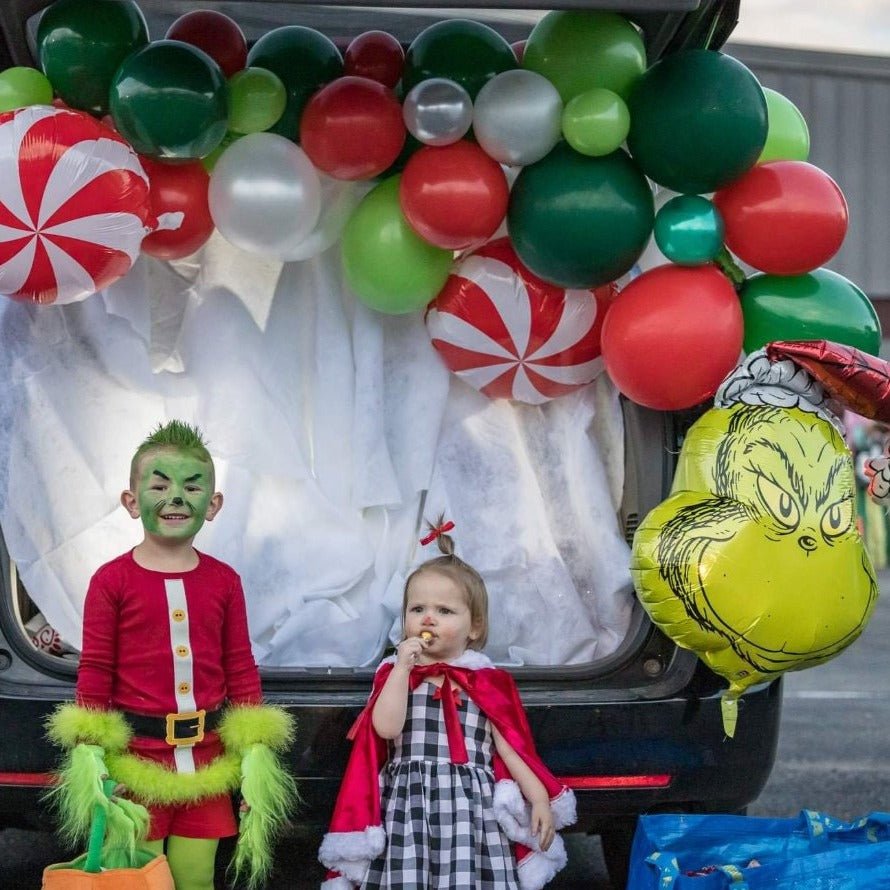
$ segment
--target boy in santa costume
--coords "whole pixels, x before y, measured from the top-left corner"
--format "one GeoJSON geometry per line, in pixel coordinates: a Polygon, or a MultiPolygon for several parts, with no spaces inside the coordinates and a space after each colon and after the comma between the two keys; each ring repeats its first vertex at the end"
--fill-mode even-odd
{"type": "Polygon", "coordinates": [[[132,458],[129,488],[120,495],[125,510],[143,524],[144,538],[135,548],[100,567],[91,580],[84,605],[83,645],[76,687],[76,703],[61,706],[49,720],[49,737],[67,751],[54,795],[64,831],[72,841],[85,838],[95,804],[109,806],[101,791],[103,777],[114,779],[129,798],[147,808],[150,820],[144,845],[152,852],[166,853],[177,890],[212,890],[217,840],[238,833],[230,794],[240,787],[243,802],[233,868],[255,886],[271,871],[273,836],[295,800],[295,785],[275,755],[288,747],[293,735],[291,718],[281,709],[263,704],[259,674],[253,659],[241,580],[230,566],[194,549],[192,542],[205,521],[212,521],[223,505],[223,495],[215,489],[214,464],[198,429],[174,420],[151,433],[132,458]]]}

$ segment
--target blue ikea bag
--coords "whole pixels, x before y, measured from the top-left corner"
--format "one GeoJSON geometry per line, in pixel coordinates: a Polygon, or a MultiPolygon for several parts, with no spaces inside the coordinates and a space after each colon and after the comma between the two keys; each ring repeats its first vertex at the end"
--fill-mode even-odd
{"type": "Polygon", "coordinates": [[[766,818],[720,815],[663,814],[640,817],[632,848],[627,890],[808,890],[890,890],[890,813],[876,812],[853,822],[844,822],[817,812],[804,810],[795,818],[766,818]]]}

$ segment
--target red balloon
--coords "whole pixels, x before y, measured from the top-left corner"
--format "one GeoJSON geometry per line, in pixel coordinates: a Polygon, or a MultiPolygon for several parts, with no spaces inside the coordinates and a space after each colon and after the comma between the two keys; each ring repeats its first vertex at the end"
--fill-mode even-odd
{"type": "Polygon", "coordinates": [[[406,137],[406,132],[400,104],[391,90],[378,82],[355,76],[345,76],[332,81],[314,94],[305,107],[300,123],[300,144],[315,166],[332,177],[343,180],[363,180],[375,177],[390,167],[400,154],[406,137]]]}
{"type": "Polygon", "coordinates": [[[666,264],[643,273],[624,288],[606,314],[602,332],[602,350],[607,371],[620,392],[636,403],[658,410],[677,410],[692,407],[713,396],[723,379],[737,363],[743,344],[743,318],[739,299],[729,280],[714,266],[686,267],[666,264]]]}
{"type": "Polygon", "coordinates": [[[405,56],[404,48],[394,36],[380,30],[372,30],[357,36],[349,44],[344,55],[344,73],[377,81],[390,88],[394,88],[401,77],[405,56]]]}
{"type": "Polygon", "coordinates": [[[184,214],[181,224],[176,229],[162,229],[154,232],[143,239],[141,248],[144,253],[165,260],[178,259],[192,254],[206,242],[214,230],[214,224],[210,215],[208,203],[209,176],[201,162],[170,164],[139,156],[140,160],[149,178],[151,207],[155,215],[159,217],[163,214],[180,212],[184,214]]]}
{"type": "Polygon", "coordinates": [[[726,245],[742,260],[760,271],[780,275],[796,275],[809,272],[825,264],[839,250],[846,234],[848,222],[847,204],[841,190],[830,176],[820,169],[804,161],[780,160],[756,166],[739,179],[715,194],[714,201],[724,220],[726,245]]]}
{"type": "Polygon", "coordinates": [[[510,44],[518,63],[522,63],[527,40],[519,40],[510,44]]]}
{"type": "Polygon", "coordinates": [[[507,181],[501,166],[483,151],[477,144],[462,140],[446,146],[425,146],[412,155],[405,167],[400,184],[400,202],[403,213],[414,230],[427,241],[442,248],[455,250],[479,246],[492,236],[506,215],[509,192],[507,181]]]}
{"type": "Polygon", "coordinates": [[[194,10],[181,16],[173,22],[166,34],[166,38],[188,43],[202,50],[215,60],[227,78],[246,67],[248,50],[245,36],[238,24],[228,16],[215,10],[194,10]]]}

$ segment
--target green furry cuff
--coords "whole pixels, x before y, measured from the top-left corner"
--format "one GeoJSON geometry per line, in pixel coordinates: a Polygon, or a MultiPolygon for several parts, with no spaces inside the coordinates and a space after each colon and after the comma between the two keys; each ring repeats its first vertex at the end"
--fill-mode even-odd
{"type": "Polygon", "coordinates": [[[257,744],[246,750],[242,762],[242,780],[241,791],[246,810],[242,813],[238,840],[232,864],[236,883],[244,877],[249,888],[256,888],[263,884],[272,870],[274,839],[289,817],[298,800],[296,784],[293,778],[281,765],[276,755],[265,745],[257,744]]]}
{"type": "Polygon", "coordinates": [[[275,751],[284,751],[294,739],[294,725],[293,718],[281,708],[271,705],[240,705],[228,707],[218,728],[218,732],[227,751],[242,755],[255,744],[262,744],[275,751]]]}
{"type": "Polygon", "coordinates": [[[106,755],[106,762],[109,774],[128,789],[128,793],[144,804],[176,804],[189,803],[231,792],[239,787],[241,772],[240,756],[227,752],[194,773],[178,773],[158,763],[130,754],[106,755]]]}
{"type": "Polygon", "coordinates": [[[127,748],[132,734],[130,728],[121,714],[115,711],[106,711],[69,704],[59,705],[46,722],[46,731],[50,740],[58,746],[67,749],[72,749],[79,744],[88,744],[100,746],[106,752],[121,752],[127,748]]]}

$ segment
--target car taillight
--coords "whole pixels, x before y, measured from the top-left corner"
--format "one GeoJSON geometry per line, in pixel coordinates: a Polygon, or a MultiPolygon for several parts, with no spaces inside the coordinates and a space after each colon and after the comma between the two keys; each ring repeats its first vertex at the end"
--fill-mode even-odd
{"type": "Polygon", "coordinates": [[[49,773],[0,772],[0,785],[6,785],[48,787],[55,784],[55,778],[53,774],[49,773]]]}
{"type": "Polygon", "coordinates": [[[668,774],[654,774],[649,775],[563,776],[557,777],[568,787],[581,790],[606,789],[631,789],[668,787],[673,777],[668,774]]]}

